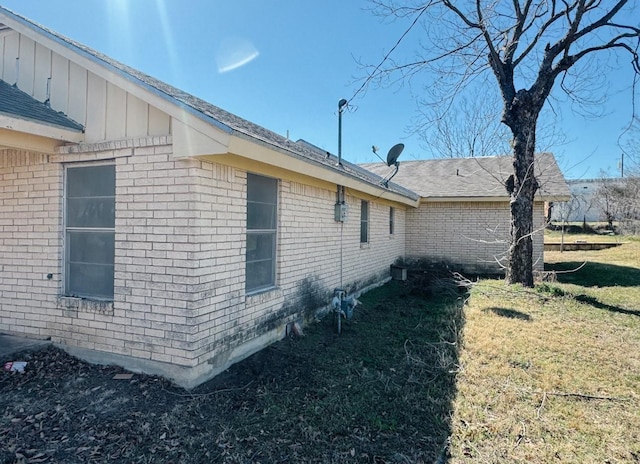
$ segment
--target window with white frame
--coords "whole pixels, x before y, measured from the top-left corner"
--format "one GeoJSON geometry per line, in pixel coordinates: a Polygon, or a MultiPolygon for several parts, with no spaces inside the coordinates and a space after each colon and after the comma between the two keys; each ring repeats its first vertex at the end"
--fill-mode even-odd
{"type": "Polygon", "coordinates": [[[392,207],[390,207],[389,212],[389,233],[390,235],[394,235],[395,223],[395,209],[392,207]]]}
{"type": "Polygon", "coordinates": [[[360,243],[368,243],[369,241],[368,227],[369,223],[369,202],[362,199],[361,203],[361,207],[360,230],[360,243]]]}
{"type": "Polygon", "coordinates": [[[277,195],[278,183],[276,179],[249,173],[247,177],[247,215],[246,258],[246,290],[248,294],[275,287],[276,259],[277,211],[277,195]]]}
{"type": "Polygon", "coordinates": [[[70,166],[66,167],[65,186],[65,255],[64,293],[68,296],[108,300],[112,300],[114,293],[115,210],[115,164],[102,164],[100,165],[70,166]]]}

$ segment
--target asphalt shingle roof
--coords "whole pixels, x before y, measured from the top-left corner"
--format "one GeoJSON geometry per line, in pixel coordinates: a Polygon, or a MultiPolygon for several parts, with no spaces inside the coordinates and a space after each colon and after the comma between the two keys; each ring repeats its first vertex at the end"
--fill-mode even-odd
{"type": "Polygon", "coordinates": [[[53,126],[74,130],[81,132],[84,127],[63,114],[55,111],[48,106],[15,87],[1,80],[0,81],[0,114],[4,114],[16,118],[33,121],[53,126]]]}
{"type": "MultiPolygon", "coordinates": [[[[511,156],[494,157],[458,158],[401,161],[399,171],[393,180],[400,185],[417,193],[423,198],[441,199],[452,198],[508,198],[505,186],[505,181],[513,171],[511,156]]],[[[536,154],[535,174],[540,186],[538,197],[545,198],[569,196],[569,189],[553,155],[549,153],[536,154]]],[[[361,164],[361,166],[380,175],[390,172],[391,168],[381,163],[361,164]]]]}

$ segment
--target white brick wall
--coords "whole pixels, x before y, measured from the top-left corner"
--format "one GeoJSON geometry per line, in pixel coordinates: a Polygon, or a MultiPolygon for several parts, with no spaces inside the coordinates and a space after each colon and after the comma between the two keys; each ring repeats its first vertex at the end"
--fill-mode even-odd
{"type": "MultiPolygon", "coordinates": [[[[406,254],[408,258],[426,258],[433,261],[444,261],[459,267],[470,273],[481,272],[504,272],[496,261],[505,262],[509,233],[509,207],[507,202],[425,202],[418,208],[407,213],[407,242],[406,254]]],[[[534,269],[543,270],[543,203],[537,203],[534,208],[534,269]]]]}
{"type": "Polygon", "coordinates": [[[253,296],[245,296],[246,171],[193,159],[174,160],[169,137],[125,142],[105,143],[65,149],[56,157],[5,150],[0,156],[0,247],[0,330],[44,336],[64,345],[186,367],[223,366],[234,352],[265,334],[277,333],[287,322],[317,308],[306,307],[309,289],[319,291],[314,302],[327,305],[331,291],[340,285],[340,255],[344,287],[357,290],[388,275],[390,263],[404,254],[404,210],[395,208],[396,234],[389,236],[389,206],[370,201],[370,244],[360,245],[360,199],[347,195],[351,215],[343,227],[334,221],[335,191],[286,180],[279,181],[279,217],[276,289],[253,296]],[[111,160],[116,164],[116,225],[114,303],[98,303],[61,296],[63,233],[63,164],[111,160]]]}
{"type": "Polygon", "coordinates": [[[161,362],[167,362],[185,366],[194,366],[194,360],[189,351],[192,312],[188,305],[191,298],[191,289],[197,281],[195,274],[196,262],[191,258],[196,247],[193,243],[191,229],[195,216],[194,209],[199,196],[189,181],[189,174],[195,162],[188,160],[173,161],[171,144],[134,148],[133,156],[116,159],[116,237],[114,315],[121,330],[114,334],[116,341],[114,351],[120,353],[161,362]]]}
{"type": "Polygon", "coordinates": [[[404,211],[396,207],[396,234],[390,239],[388,232],[388,206],[371,205],[371,244],[367,247],[361,247],[359,241],[359,200],[353,197],[347,199],[351,208],[351,216],[340,235],[341,224],[334,221],[335,191],[307,185],[288,180],[279,180],[279,217],[276,289],[256,295],[245,297],[246,203],[246,171],[204,162],[191,176],[198,181],[201,194],[198,240],[201,244],[198,271],[200,278],[199,287],[191,304],[198,312],[194,346],[201,362],[217,363],[227,355],[226,351],[314,309],[305,306],[306,291],[310,289],[304,282],[312,282],[312,289],[317,291],[323,305],[329,303],[329,294],[340,285],[340,250],[342,245],[343,267],[343,284],[357,290],[366,284],[387,277],[390,263],[404,254],[404,211]]]}
{"type": "Polygon", "coordinates": [[[15,150],[0,151],[0,330],[28,334],[39,337],[50,336],[50,325],[56,322],[56,296],[60,284],[61,230],[62,170],[60,165],[48,163],[48,156],[15,150]]]}

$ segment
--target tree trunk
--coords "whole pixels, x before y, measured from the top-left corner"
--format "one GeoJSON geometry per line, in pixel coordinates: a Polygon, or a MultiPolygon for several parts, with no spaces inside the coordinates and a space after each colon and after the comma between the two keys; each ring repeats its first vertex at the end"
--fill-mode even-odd
{"type": "Polygon", "coordinates": [[[506,276],[506,282],[510,284],[519,283],[527,287],[533,287],[533,211],[534,197],[539,185],[534,174],[535,137],[537,116],[536,106],[526,99],[516,100],[516,104],[510,107],[507,113],[507,123],[513,134],[513,178],[508,184],[507,189],[510,195],[510,238],[507,256],[508,260],[506,276]]]}

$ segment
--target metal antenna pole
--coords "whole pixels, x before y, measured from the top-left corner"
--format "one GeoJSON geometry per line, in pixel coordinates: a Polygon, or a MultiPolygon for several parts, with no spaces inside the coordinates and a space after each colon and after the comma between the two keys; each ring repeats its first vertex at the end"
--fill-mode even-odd
{"type": "Polygon", "coordinates": [[[347,101],[345,99],[341,99],[338,103],[338,165],[342,165],[342,113],[344,108],[347,104],[347,101]]]}

